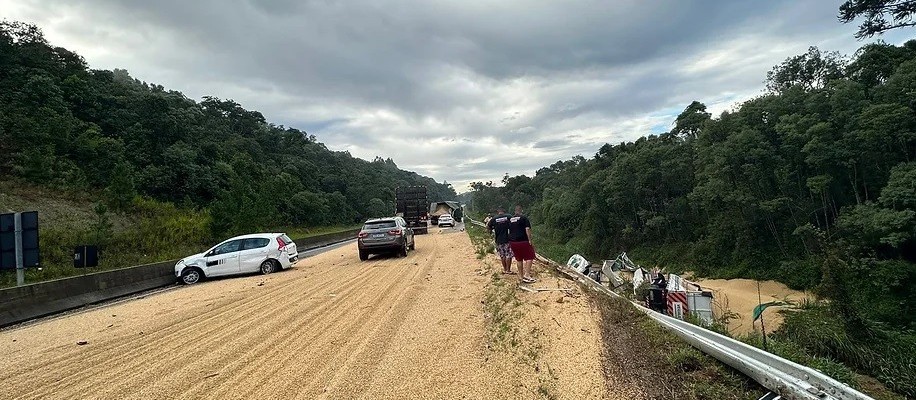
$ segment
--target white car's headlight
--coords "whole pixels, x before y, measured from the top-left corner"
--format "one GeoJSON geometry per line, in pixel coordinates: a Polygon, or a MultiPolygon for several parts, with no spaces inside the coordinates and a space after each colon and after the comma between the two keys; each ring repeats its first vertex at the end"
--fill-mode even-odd
{"type": "Polygon", "coordinates": [[[176,264],[175,266],[176,270],[181,268],[181,267],[185,265],[184,260],[179,260],[176,264]]]}

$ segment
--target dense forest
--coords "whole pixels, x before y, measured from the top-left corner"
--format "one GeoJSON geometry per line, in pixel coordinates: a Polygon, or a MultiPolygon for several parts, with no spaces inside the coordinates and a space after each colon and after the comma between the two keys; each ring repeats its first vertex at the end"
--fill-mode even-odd
{"type": "Polygon", "coordinates": [[[366,217],[390,215],[394,212],[394,188],[401,185],[428,185],[431,200],[452,200],[457,196],[451,186],[398,168],[391,159],[362,160],[344,152],[332,151],[307,132],[268,123],[261,113],[244,109],[234,101],[208,97],[197,103],[178,92],[132,78],[126,70],[92,70],[80,55],[48,43],[37,26],[15,22],[1,22],[0,27],[0,155],[0,179],[17,179],[69,191],[101,191],[109,211],[131,211],[137,197],[175,204],[181,208],[207,211],[211,217],[210,229],[216,235],[287,226],[314,226],[355,223],[366,217]]]}
{"type": "MultiPolygon", "coordinates": [[[[500,183],[472,183],[471,207],[478,212],[491,212],[499,205],[521,204],[529,211],[540,249],[562,260],[577,252],[598,261],[628,250],[641,263],[717,277],[743,277],[780,280],[795,288],[813,289],[833,303],[832,308],[851,333],[916,330],[916,85],[916,39],[899,47],[881,42],[865,45],[851,58],[813,48],[774,67],[766,78],[768,92],[714,118],[699,101],[691,103],[676,119],[670,132],[615,145],[606,143],[592,158],[576,157],[538,170],[534,176],[506,176],[500,183]]],[[[916,349],[912,336],[892,341],[910,343],[909,355],[916,349]]],[[[916,386],[909,384],[900,391],[916,393],[916,386]]],[[[881,368],[859,363],[862,369],[881,368]]]]}

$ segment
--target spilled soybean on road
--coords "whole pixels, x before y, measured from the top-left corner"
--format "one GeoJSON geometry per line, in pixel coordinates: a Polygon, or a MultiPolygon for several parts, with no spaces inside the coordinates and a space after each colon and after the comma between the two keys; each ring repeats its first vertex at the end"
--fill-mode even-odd
{"type": "MultiPolygon", "coordinates": [[[[59,398],[286,398],[432,398],[536,398],[544,396],[538,385],[551,378],[554,398],[613,398],[601,382],[602,364],[595,356],[576,362],[553,366],[548,378],[515,356],[488,346],[487,322],[482,301],[490,275],[483,261],[477,259],[466,233],[457,230],[433,231],[417,238],[417,249],[404,258],[376,257],[360,263],[353,243],[301,261],[293,269],[270,275],[216,280],[98,309],[0,332],[0,392],[18,399],[59,398]]],[[[582,343],[600,353],[597,322],[579,309],[566,328],[552,327],[544,343],[535,347],[548,354],[544,359],[564,359],[562,340],[567,334],[582,340],[583,331],[593,332],[594,337],[582,343]]],[[[568,307],[588,308],[588,303],[569,301],[563,314],[570,314],[568,307]]]]}

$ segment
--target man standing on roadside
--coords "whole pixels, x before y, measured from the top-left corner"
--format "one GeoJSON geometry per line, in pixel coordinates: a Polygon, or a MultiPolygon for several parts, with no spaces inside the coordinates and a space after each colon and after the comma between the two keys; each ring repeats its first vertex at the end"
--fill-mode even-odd
{"type": "Polygon", "coordinates": [[[504,274],[512,274],[511,269],[513,253],[509,243],[509,219],[512,217],[506,213],[503,207],[499,206],[497,210],[497,215],[489,219],[487,223],[487,227],[494,236],[496,250],[501,260],[504,274]]]}
{"type": "Polygon", "coordinates": [[[535,251],[531,241],[531,227],[530,222],[527,217],[522,214],[522,207],[518,204],[515,208],[515,214],[509,220],[509,241],[511,249],[517,261],[519,277],[522,283],[533,283],[537,281],[531,276],[532,268],[532,264],[535,257],[535,251]]]}

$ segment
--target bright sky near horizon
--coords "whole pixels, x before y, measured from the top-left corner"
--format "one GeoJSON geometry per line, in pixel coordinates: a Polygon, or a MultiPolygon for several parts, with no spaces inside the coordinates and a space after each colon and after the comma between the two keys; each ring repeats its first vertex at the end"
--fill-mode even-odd
{"type": "MultiPolygon", "coordinates": [[[[539,168],[579,154],[590,158],[603,143],[615,143],[669,130],[676,115],[694,99],[706,103],[715,115],[763,92],[765,73],[774,65],[812,45],[850,55],[865,42],[854,40],[855,24],[843,25],[835,18],[841,1],[753,1],[577,0],[559,2],[505,1],[377,1],[276,0],[128,1],[0,0],[0,18],[35,23],[51,43],[82,54],[92,68],[128,70],[133,77],[180,91],[194,100],[208,95],[235,100],[248,109],[260,111],[271,122],[305,130],[334,150],[345,150],[360,158],[391,157],[400,167],[452,183],[462,193],[470,181],[499,181],[503,175],[532,174],[539,168]]],[[[914,36],[914,30],[899,30],[880,38],[897,45],[914,36]]]]}

